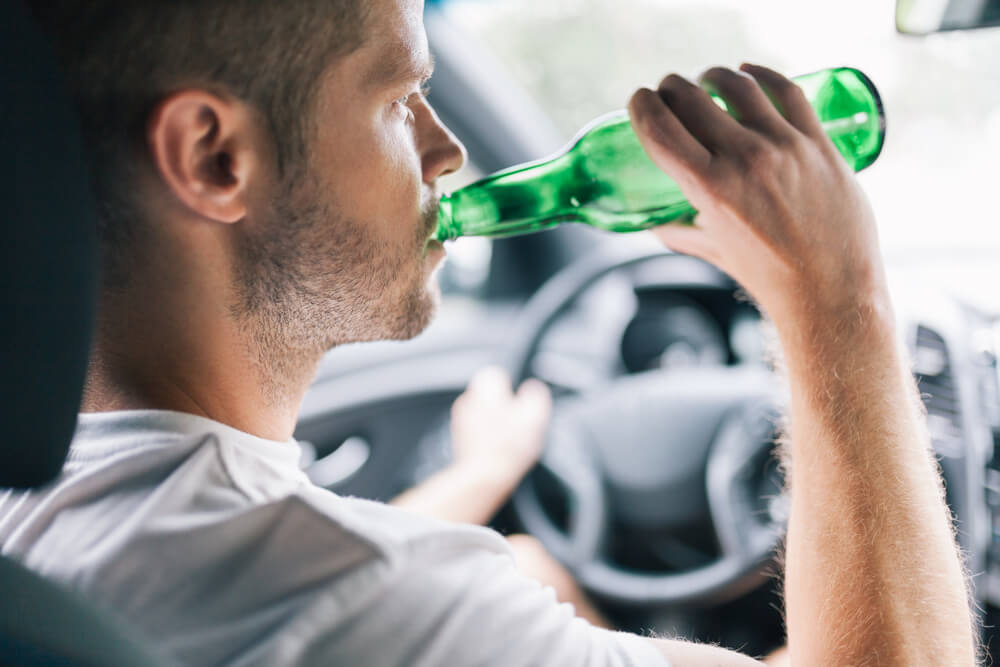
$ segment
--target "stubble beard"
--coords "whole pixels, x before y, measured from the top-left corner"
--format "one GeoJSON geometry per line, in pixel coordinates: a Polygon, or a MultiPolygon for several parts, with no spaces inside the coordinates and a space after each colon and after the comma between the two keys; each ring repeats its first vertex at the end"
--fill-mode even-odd
{"type": "Polygon", "coordinates": [[[339,345],[357,342],[410,339],[424,330],[433,318],[440,298],[436,283],[429,285],[424,268],[423,247],[437,217],[434,205],[429,206],[415,238],[396,247],[377,241],[363,222],[348,218],[335,203],[324,198],[317,187],[300,186],[275,199],[267,218],[248,225],[238,240],[232,315],[246,335],[247,350],[268,386],[265,391],[276,401],[287,394],[296,377],[312,373],[323,353],[339,345]]]}

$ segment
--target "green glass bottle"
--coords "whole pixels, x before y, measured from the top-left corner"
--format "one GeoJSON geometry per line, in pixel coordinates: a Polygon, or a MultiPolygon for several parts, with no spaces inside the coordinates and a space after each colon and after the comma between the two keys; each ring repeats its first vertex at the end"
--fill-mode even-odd
{"type": "MultiPolygon", "coordinates": [[[[604,230],[619,232],[639,231],[667,222],[691,220],[694,212],[675,183],[654,165],[642,149],[624,110],[597,119],[579,133],[567,149],[552,158],[508,168],[442,197],[435,238],[443,241],[465,236],[510,236],[544,230],[565,222],[582,222],[604,230]]],[[[837,148],[856,172],[874,163],[884,142],[885,118],[880,98],[872,82],[860,70],[837,67],[792,79],[801,87],[837,148]]]]}

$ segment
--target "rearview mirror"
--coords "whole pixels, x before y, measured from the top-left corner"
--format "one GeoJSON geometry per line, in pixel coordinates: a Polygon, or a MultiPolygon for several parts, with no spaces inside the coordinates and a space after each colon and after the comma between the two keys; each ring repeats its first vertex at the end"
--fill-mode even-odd
{"type": "Polygon", "coordinates": [[[921,35],[939,31],[960,30],[993,26],[1000,26],[1000,0],[897,0],[896,15],[896,23],[897,31],[904,34],[921,35]]]}

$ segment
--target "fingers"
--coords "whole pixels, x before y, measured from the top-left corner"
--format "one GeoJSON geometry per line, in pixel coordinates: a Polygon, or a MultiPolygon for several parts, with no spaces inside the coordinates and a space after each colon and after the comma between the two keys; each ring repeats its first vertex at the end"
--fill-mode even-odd
{"type": "Polygon", "coordinates": [[[528,379],[520,386],[515,399],[516,409],[524,420],[529,424],[545,426],[551,416],[552,404],[551,392],[546,384],[536,379],[528,379]]]}
{"type": "Polygon", "coordinates": [[[821,124],[815,112],[800,87],[779,73],[765,67],[745,63],[739,68],[754,78],[788,122],[802,133],[814,138],[825,137],[821,124]]]}
{"type": "Polygon", "coordinates": [[[715,248],[710,237],[701,229],[697,227],[677,225],[664,225],[652,229],[653,234],[666,246],[673,251],[697,257],[714,264],[718,263],[715,248]]]}
{"type": "Polygon", "coordinates": [[[680,120],[657,93],[647,88],[641,88],[634,93],[629,103],[628,108],[633,127],[644,149],[655,164],[682,183],[690,180],[687,175],[707,169],[712,157],[711,153],[693,137],[680,120]]]}
{"type": "Polygon", "coordinates": [[[747,73],[736,71],[721,67],[712,67],[699,77],[699,84],[708,92],[716,95],[724,101],[731,114],[742,124],[766,135],[777,138],[785,138],[795,131],[782,117],[775,105],[755,79],[747,73]]]}
{"type": "Polygon", "coordinates": [[[471,380],[467,389],[466,393],[486,400],[495,401],[509,399],[512,393],[510,377],[504,369],[498,366],[487,366],[478,371],[471,380]]]}
{"type": "Polygon", "coordinates": [[[488,366],[477,372],[473,377],[466,391],[456,402],[456,406],[472,402],[497,409],[511,409],[519,420],[522,416],[529,421],[547,420],[551,410],[551,394],[546,384],[536,379],[526,380],[519,388],[515,395],[512,390],[511,380],[506,370],[497,366],[488,366]]]}
{"type": "Polygon", "coordinates": [[[797,133],[781,116],[758,83],[749,75],[722,68],[712,68],[701,77],[707,91],[675,74],[665,77],[656,92],[641,88],[633,96],[629,104],[629,110],[636,133],[650,159],[679,183],[691,201],[699,196],[713,165],[733,161],[742,162],[742,156],[759,154],[764,134],[772,140],[793,138],[797,133]],[[740,121],[722,109],[710,96],[709,91],[718,94],[740,121]]]}
{"type": "Polygon", "coordinates": [[[671,74],[664,78],[657,91],[676,116],[692,136],[713,154],[723,150],[744,145],[751,137],[749,131],[720,107],[705,90],[676,74],[671,74]]]}

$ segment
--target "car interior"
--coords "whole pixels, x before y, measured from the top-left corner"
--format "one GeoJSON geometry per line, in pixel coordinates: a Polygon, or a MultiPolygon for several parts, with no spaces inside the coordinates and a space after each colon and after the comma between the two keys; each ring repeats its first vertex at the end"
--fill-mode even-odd
{"type": "MultiPolygon", "coordinates": [[[[415,341],[342,346],[327,353],[301,409],[295,436],[302,449],[302,466],[314,482],[337,493],[388,501],[450,462],[449,408],[477,370],[491,363],[501,364],[516,382],[535,376],[550,385],[556,403],[543,458],[489,525],[504,534],[531,533],[567,567],[620,630],[656,632],[716,643],[759,656],[784,643],[778,556],[789,509],[775,443],[785,396],[771,356],[767,327],[751,300],[729,277],[702,261],[641,242],[606,243],[607,234],[568,224],[548,232],[487,242],[473,238],[439,274],[446,296],[437,321],[415,341]]],[[[86,165],[74,113],[53,54],[17,1],[0,8],[0,51],[4,146],[13,152],[3,181],[5,352],[2,407],[12,431],[0,446],[0,488],[40,487],[59,474],[76,424],[95,309],[97,251],[86,165]]],[[[891,275],[897,316],[911,356],[982,623],[984,646],[993,640],[1000,601],[1000,310],[946,289],[932,271],[907,265],[891,275]]],[[[428,2],[424,21],[437,64],[430,99],[440,116],[469,149],[471,178],[557,150],[563,136],[501,64],[457,26],[442,2],[428,2]]],[[[0,560],[0,665],[165,665],[118,619],[4,557],[0,560]]],[[[996,3],[981,3],[980,14],[959,11],[970,4],[954,1],[932,16],[901,0],[896,28],[915,35],[997,22],[996,3]]]]}

